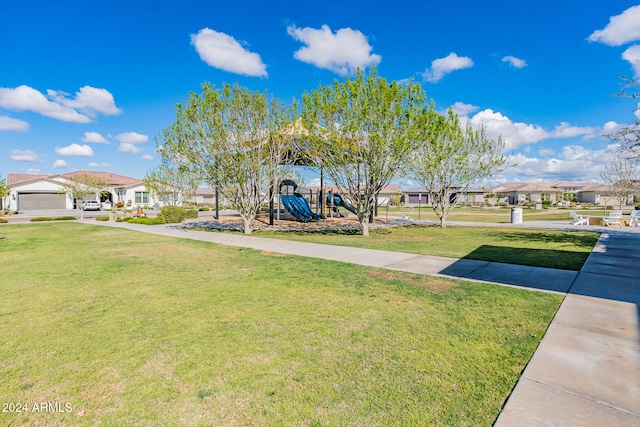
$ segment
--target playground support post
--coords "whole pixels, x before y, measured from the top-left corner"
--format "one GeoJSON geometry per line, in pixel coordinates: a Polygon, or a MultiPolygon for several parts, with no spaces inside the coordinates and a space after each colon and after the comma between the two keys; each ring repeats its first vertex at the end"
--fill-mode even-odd
{"type": "Polygon", "coordinates": [[[273,198],[274,196],[273,185],[271,185],[269,191],[269,225],[272,226],[274,225],[274,217],[273,213],[274,207],[273,198]]]}
{"type": "Polygon", "coordinates": [[[330,217],[333,218],[333,213],[334,203],[333,192],[331,191],[328,192],[330,203],[330,217]]]}

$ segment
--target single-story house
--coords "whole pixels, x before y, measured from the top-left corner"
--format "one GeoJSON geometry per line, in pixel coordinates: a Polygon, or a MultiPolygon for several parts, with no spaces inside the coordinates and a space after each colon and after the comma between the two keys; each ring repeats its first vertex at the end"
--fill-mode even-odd
{"type": "MultiPolygon", "coordinates": [[[[610,192],[610,187],[606,185],[595,183],[565,182],[536,182],[532,183],[516,182],[500,184],[490,190],[496,197],[500,199],[504,198],[505,202],[511,205],[522,205],[526,203],[549,203],[553,205],[563,205],[568,206],[571,202],[588,203],[596,205],[617,205],[621,203],[618,198],[607,196],[610,192]]],[[[623,200],[623,205],[633,202],[630,197],[630,200],[623,200]]]]}
{"type": "Polygon", "coordinates": [[[102,187],[90,198],[100,201],[104,208],[110,208],[112,204],[123,202],[125,206],[143,207],[156,205],[157,201],[149,194],[141,180],[107,172],[87,171],[77,171],[64,174],[47,175],[35,174],[7,174],[8,198],[7,206],[13,211],[63,209],[75,209],[79,201],[72,199],[71,195],[65,193],[64,184],[79,175],[87,175],[102,183],[102,187]]]}
{"type": "MultiPolygon", "coordinates": [[[[416,187],[404,191],[406,205],[411,206],[426,205],[430,205],[431,203],[429,190],[424,187],[416,187]]],[[[481,189],[469,189],[464,193],[460,193],[460,189],[453,187],[450,197],[452,198],[457,197],[459,203],[484,204],[485,200],[484,195],[487,190],[481,189]]]]}

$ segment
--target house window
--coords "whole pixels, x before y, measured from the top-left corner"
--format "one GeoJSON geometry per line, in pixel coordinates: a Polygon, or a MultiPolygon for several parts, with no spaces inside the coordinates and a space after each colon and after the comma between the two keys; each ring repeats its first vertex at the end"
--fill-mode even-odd
{"type": "Polygon", "coordinates": [[[149,202],[149,197],[148,192],[135,192],[135,203],[138,204],[148,204],[149,202]]]}

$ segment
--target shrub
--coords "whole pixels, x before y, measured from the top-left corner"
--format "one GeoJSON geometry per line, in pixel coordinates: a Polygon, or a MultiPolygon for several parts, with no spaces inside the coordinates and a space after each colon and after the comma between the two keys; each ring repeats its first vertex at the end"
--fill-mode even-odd
{"type": "Polygon", "coordinates": [[[97,219],[95,220],[100,221],[107,221],[109,220],[109,216],[99,216],[95,218],[97,219]]]}
{"type": "Polygon", "coordinates": [[[120,201],[119,200],[116,204],[117,209],[118,208],[120,208],[124,207],[124,202],[120,201]]]}
{"type": "Polygon", "coordinates": [[[206,212],[210,211],[210,208],[205,206],[206,207],[202,207],[198,208],[198,211],[206,211],[206,212]]]}
{"type": "Polygon", "coordinates": [[[198,218],[198,210],[194,209],[187,209],[185,218],[198,218]]]}
{"type": "Polygon", "coordinates": [[[155,225],[164,224],[165,222],[163,218],[161,217],[139,217],[135,218],[129,218],[129,223],[140,224],[151,225],[155,225]]]}
{"type": "Polygon", "coordinates": [[[76,220],[77,218],[73,216],[62,216],[60,217],[54,217],[56,218],[48,217],[35,217],[30,220],[30,222],[41,222],[45,221],[66,220],[76,220]]]}
{"type": "Polygon", "coordinates": [[[184,208],[176,206],[162,206],[160,215],[166,223],[179,223],[183,221],[187,216],[187,212],[184,208]]]}
{"type": "Polygon", "coordinates": [[[9,221],[4,218],[0,218],[0,223],[6,223],[9,221]]]}

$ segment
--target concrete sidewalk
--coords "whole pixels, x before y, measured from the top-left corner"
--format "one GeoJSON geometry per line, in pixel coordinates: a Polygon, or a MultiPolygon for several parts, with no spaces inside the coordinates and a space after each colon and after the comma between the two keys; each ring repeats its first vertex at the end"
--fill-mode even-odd
{"type": "Polygon", "coordinates": [[[496,422],[495,426],[640,426],[640,257],[640,233],[606,229],[580,272],[522,266],[492,262],[457,259],[271,239],[227,233],[198,231],[171,226],[152,226],[107,222],[90,222],[96,225],[103,225],[180,238],[185,238],[286,254],[318,258],[422,274],[518,286],[560,293],[567,295],[548,330],[496,422]]]}
{"type": "Polygon", "coordinates": [[[608,230],[601,237],[579,274],[539,346],[506,404],[495,425],[501,426],[640,426],[640,268],[640,234],[608,230]]]}

